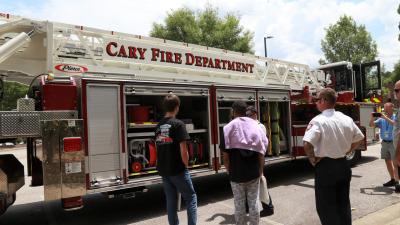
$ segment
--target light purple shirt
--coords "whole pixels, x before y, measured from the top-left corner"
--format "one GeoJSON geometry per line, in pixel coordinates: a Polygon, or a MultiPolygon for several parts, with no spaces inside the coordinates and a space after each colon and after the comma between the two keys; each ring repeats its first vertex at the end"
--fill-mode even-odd
{"type": "Polygon", "coordinates": [[[266,148],[268,145],[268,140],[264,132],[261,128],[256,121],[248,117],[238,117],[234,119],[223,128],[224,132],[225,146],[226,149],[238,148],[239,149],[244,149],[258,152],[264,155],[266,152],[266,148]]]}

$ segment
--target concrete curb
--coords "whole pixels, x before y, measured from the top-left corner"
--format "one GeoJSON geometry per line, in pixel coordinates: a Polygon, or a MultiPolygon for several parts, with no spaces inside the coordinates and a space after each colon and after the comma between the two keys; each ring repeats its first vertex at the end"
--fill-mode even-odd
{"type": "Polygon", "coordinates": [[[396,225],[400,224],[400,203],[398,203],[388,207],[375,212],[369,214],[363,217],[356,220],[351,224],[356,225],[396,225]]]}

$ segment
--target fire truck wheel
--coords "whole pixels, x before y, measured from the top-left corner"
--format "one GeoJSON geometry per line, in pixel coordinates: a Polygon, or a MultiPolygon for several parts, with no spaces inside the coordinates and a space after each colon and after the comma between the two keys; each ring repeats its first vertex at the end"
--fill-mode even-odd
{"type": "Polygon", "coordinates": [[[132,165],[132,171],[135,172],[140,172],[142,170],[142,166],[141,163],[137,162],[133,162],[132,165]]]}
{"type": "Polygon", "coordinates": [[[346,155],[346,159],[350,166],[355,166],[357,163],[361,158],[361,150],[356,150],[346,155]]]}
{"type": "Polygon", "coordinates": [[[10,205],[14,204],[16,200],[16,194],[15,192],[12,196],[13,199],[11,204],[10,205]]]}
{"type": "Polygon", "coordinates": [[[7,200],[6,195],[2,194],[0,194],[0,215],[4,214],[8,206],[7,204],[7,200]]]}

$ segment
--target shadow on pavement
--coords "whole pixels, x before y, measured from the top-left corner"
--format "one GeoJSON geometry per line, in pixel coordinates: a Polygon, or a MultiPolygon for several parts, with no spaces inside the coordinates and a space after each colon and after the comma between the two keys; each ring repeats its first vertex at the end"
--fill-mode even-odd
{"type": "Polygon", "coordinates": [[[33,224],[42,225],[47,225],[48,223],[43,215],[44,210],[43,207],[43,203],[41,202],[35,202],[33,203],[23,204],[17,205],[13,205],[9,208],[7,210],[1,217],[0,215],[0,225],[29,225],[33,224]]]}
{"type": "Polygon", "coordinates": [[[60,201],[38,202],[15,205],[11,206],[5,214],[0,217],[0,225],[43,225],[66,224],[82,225],[91,224],[116,225],[117,224],[131,224],[155,217],[166,215],[164,195],[159,186],[148,192],[149,195],[139,195],[134,199],[110,199],[100,194],[89,195],[84,197],[84,208],[74,211],[64,211],[61,207],[60,201]]]}
{"type": "Polygon", "coordinates": [[[365,156],[363,155],[361,159],[361,161],[360,159],[354,167],[356,167],[363,164],[371,162],[377,160],[379,160],[379,158],[374,156],[365,156]]]}
{"type": "Polygon", "coordinates": [[[360,193],[368,195],[391,195],[394,191],[393,189],[386,187],[380,186],[376,186],[378,187],[364,188],[360,188],[360,193]]]}
{"type": "Polygon", "coordinates": [[[225,219],[218,224],[224,225],[222,224],[235,224],[235,220],[234,215],[232,215],[221,213],[217,213],[211,216],[211,217],[207,219],[207,222],[211,222],[215,220],[216,218],[221,217],[225,219]]]}

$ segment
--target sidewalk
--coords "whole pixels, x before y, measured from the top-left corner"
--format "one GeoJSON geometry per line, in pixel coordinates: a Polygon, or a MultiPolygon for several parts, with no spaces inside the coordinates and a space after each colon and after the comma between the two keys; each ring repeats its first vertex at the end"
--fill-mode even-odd
{"type": "Polygon", "coordinates": [[[388,207],[375,212],[369,214],[363,217],[356,220],[351,224],[356,225],[399,225],[400,223],[400,203],[398,203],[388,207]]]}

